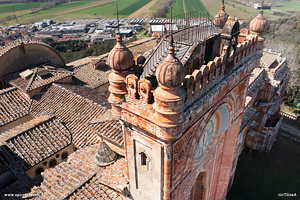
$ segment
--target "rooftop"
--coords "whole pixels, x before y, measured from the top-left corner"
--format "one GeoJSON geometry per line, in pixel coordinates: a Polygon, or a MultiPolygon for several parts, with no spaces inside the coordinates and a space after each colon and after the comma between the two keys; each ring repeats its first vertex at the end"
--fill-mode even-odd
{"type": "Polygon", "coordinates": [[[31,194],[44,194],[37,199],[74,199],[83,197],[88,199],[92,198],[115,199],[125,199],[124,190],[127,185],[127,180],[125,177],[125,166],[124,158],[120,158],[112,165],[105,167],[99,167],[94,162],[94,158],[100,145],[96,144],[78,150],[69,156],[67,161],[59,164],[54,168],[47,170],[34,179],[42,181],[40,186],[32,187],[31,194]]]}
{"type": "Polygon", "coordinates": [[[69,131],[56,119],[48,115],[42,115],[31,120],[27,122],[13,128],[5,132],[0,135],[0,141],[2,145],[6,145],[24,161],[29,167],[35,165],[59,151],[67,146],[71,144],[71,135],[69,131]]]}
{"type": "Polygon", "coordinates": [[[9,87],[9,88],[1,90],[0,91],[0,127],[5,125],[22,117],[26,116],[29,112],[28,108],[30,104],[30,99],[27,98],[20,90],[15,87],[9,87]]]}

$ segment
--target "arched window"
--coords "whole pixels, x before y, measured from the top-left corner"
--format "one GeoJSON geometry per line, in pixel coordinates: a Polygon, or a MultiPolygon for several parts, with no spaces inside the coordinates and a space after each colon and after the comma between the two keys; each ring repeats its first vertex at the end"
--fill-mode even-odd
{"type": "Polygon", "coordinates": [[[150,159],[149,158],[145,152],[141,152],[139,153],[140,155],[140,159],[141,167],[143,167],[145,169],[149,170],[150,159]]]}
{"type": "Polygon", "coordinates": [[[219,135],[220,134],[224,132],[228,129],[229,121],[229,110],[227,106],[225,105],[221,106],[217,111],[219,112],[221,120],[219,135]]]}
{"type": "Polygon", "coordinates": [[[40,174],[44,171],[44,168],[43,167],[39,167],[35,170],[35,174],[36,176],[40,174]]]}
{"type": "Polygon", "coordinates": [[[66,151],[64,151],[61,155],[62,160],[66,160],[68,156],[68,152],[66,151]]]}
{"type": "Polygon", "coordinates": [[[57,163],[56,159],[52,159],[51,161],[50,159],[49,166],[49,167],[53,167],[57,165],[57,163]]]}

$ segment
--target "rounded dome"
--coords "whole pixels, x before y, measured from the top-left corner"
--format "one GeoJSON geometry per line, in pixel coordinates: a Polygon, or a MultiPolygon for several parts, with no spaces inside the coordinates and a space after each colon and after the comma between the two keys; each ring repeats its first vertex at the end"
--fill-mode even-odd
{"type": "Polygon", "coordinates": [[[213,21],[215,25],[217,28],[221,28],[222,29],[227,21],[228,20],[228,16],[226,12],[225,11],[225,7],[223,3],[222,6],[222,7],[220,12],[214,17],[213,21]]]}
{"type": "Polygon", "coordinates": [[[123,43],[120,35],[117,35],[117,43],[114,47],[110,52],[108,58],[108,63],[111,68],[117,71],[125,71],[127,70],[134,65],[134,61],[133,56],[131,52],[123,43]]]}
{"type": "Polygon", "coordinates": [[[263,33],[266,29],[267,25],[267,23],[263,15],[263,10],[261,10],[258,15],[259,16],[257,16],[251,21],[250,26],[250,30],[253,32],[259,33],[263,33]]]}
{"type": "Polygon", "coordinates": [[[185,69],[180,61],[174,56],[173,40],[172,36],[171,39],[167,57],[163,60],[164,61],[158,65],[156,72],[156,76],[159,83],[163,86],[170,88],[176,87],[180,86],[184,79],[186,75],[185,69]]]}

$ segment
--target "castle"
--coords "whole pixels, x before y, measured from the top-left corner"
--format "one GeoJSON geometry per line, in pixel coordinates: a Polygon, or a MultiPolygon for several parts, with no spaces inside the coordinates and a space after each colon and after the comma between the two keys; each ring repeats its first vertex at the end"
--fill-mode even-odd
{"type": "Polygon", "coordinates": [[[0,196],[9,199],[18,196],[40,199],[208,199],[225,199],[226,194],[232,183],[238,157],[244,147],[266,152],[270,150],[276,138],[282,118],[279,114],[280,106],[289,77],[289,70],[286,66],[286,59],[279,54],[263,49],[266,22],[262,11],[252,20],[249,31],[245,29],[240,30],[238,20],[228,17],[224,5],[212,22],[201,13],[197,13],[185,19],[173,20],[179,30],[164,36],[160,40],[149,38],[134,42],[126,47],[118,35],[116,45],[110,53],[96,57],[89,57],[66,65],[60,55],[47,45],[38,41],[20,40],[13,42],[1,49],[0,66],[0,114],[0,196]]]}

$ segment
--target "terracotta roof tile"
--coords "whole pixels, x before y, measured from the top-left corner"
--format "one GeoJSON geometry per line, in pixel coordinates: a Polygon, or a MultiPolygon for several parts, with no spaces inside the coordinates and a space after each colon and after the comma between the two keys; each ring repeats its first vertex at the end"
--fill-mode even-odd
{"type": "Polygon", "coordinates": [[[107,102],[107,96],[98,92],[93,89],[81,86],[74,86],[63,84],[53,84],[48,89],[46,93],[41,96],[40,99],[34,101],[32,106],[31,113],[32,114],[37,116],[45,113],[56,116],[59,120],[63,122],[70,131],[73,139],[72,141],[78,148],[99,142],[95,128],[100,133],[107,136],[112,142],[117,143],[118,147],[123,147],[123,142],[121,126],[118,122],[114,121],[98,124],[91,125],[90,121],[106,113],[109,106],[107,102]]]}
{"type": "Polygon", "coordinates": [[[53,70],[42,68],[36,68],[32,69],[35,73],[30,77],[32,78],[25,79],[21,78],[19,74],[19,72],[6,76],[6,78],[10,84],[24,91],[31,91],[37,88],[45,86],[70,76],[74,73],[71,72],[66,70],[53,70]],[[42,72],[46,72],[45,71],[49,72],[44,76],[42,76],[42,72]],[[37,74],[39,74],[40,72],[41,76],[37,74]]]}
{"type": "Polygon", "coordinates": [[[27,115],[28,113],[28,108],[30,104],[30,101],[21,91],[14,87],[13,87],[8,88],[3,90],[0,90],[0,127],[27,115]]]}
{"type": "Polygon", "coordinates": [[[108,76],[110,72],[110,70],[109,69],[104,71],[103,70],[95,69],[93,65],[92,64],[88,64],[83,66],[77,67],[73,69],[74,75],[77,79],[83,82],[88,87],[92,88],[96,88],[104,84],[108,83],[108,76]]]}
{"type": "Polygon", "coordinates": [[[44,195],[36,198],[38,199],[90,199],[94,198],[115,199],[125,199],[123,195],[125,187],[127,186],[127,180],[124,175],[125,173],[125,162],[124,158],[120,158],[112,165],[105,167],[99,167],[94,162],[94,157],[100,145],[93,145],[91,146],[85,147],[78,150],[69,156],[67,161],[61,163],[54,168],[50,168],[45,171],[38,177],[33,179],[42,179],[41,185],[32,187],[31,194],[36,194],[40,193],[44,195]]]}
{"type": "Polygon", "coordinates": [[[11,149],[22,159],[27,162],[29,166],[33,166],[62,149],[71,144],[71,135],[69,131],[56,119],[47,115],[42,115],[27,122],[13,128],[5,132],[0,135],[0,141],[5,144],[11,149]]]}

